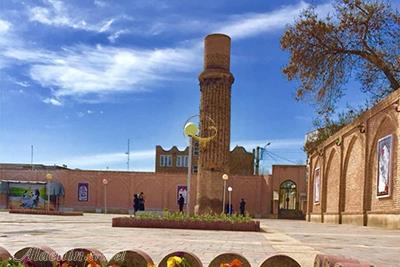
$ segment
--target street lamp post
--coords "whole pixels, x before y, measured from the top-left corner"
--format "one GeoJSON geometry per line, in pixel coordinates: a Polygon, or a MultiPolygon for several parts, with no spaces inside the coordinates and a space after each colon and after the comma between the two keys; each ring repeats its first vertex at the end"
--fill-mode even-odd
{"type": "Polygon", "coordinates": [[[228,190],[229,201],[228,203],[229,207],[228,205],[229,208],[228,209],[230,216],[232,212],[231,206],[232,204],[232,192],[233,188],[230,186],[229,185],[228,190]]]}
{"type": "Polygon", "coordinates": [[[195,137],[199,130],[197,125],[196,124],[192,122],[188,122],[184,127],[184,134],[188,137],[189,141],[188,162],[188,172],[186,184],[187,184],[186,205],[186,211],[187,215],[190,215],[190,190],[192,171],[192,153],[193,155],[192,149],[193,137],[194,135],[195,137]]]}
{"type": "Polygon", "coordinates": [[[108,180],[104,178],[102,181],[102,182],[104,186],[104,214],[107,214],[107,186],[109,182],[108,180]]]}
{"type": "Polygon", "coordinates": [[[223,214],[225,210],[226,196],[226,189],[227,181],[229,178],[230,177],[226,174],[224,174],[222,175],[223,183],[223,201],[222,208],[222,212],[223,214]]]}
{"type": "Polygon", "coordinates": [[[48,203],[47,207],[47,211],[50,211],[50,181],[52,180],[53,176],[51,173],[49,173],[46,175],[47,183],[47,194],[48,200],[47,198],[48,203]]]}

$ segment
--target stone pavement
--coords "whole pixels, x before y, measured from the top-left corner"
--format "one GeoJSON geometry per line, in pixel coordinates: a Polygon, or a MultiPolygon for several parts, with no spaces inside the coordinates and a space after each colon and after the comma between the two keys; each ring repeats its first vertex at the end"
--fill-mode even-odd
{"type": "Polygon", "coordinates": [[[343,255],[367,260],[381,266],[399,266],[400,244],[400,231],[352,226],[317,224],[300,221],[276,220],[260,220],[264,233],[216,231],[156,229],[124,228],[111,228],[111,219],[114,215],[88,214],[77,217],[8,214],[7,212],[0,212],[0,245],[7,249],[12,254],[23,247],[45,245],[51,247],[61,254],[74,247],[90,247],[100,249],[108,259],[119,251],[129,249],[141,249],[150,255],[155,263],[159,263],[164,256],[173,251],[185,251],[192,252],[200,258],[205,266],[217,255],[226,252],[237,252],[246,257],[253,266],[258,266],[270,255],[276,253],[284,253],[296,259],[302,266],[311,267],[315,256],[319,252],[343,255]]]}

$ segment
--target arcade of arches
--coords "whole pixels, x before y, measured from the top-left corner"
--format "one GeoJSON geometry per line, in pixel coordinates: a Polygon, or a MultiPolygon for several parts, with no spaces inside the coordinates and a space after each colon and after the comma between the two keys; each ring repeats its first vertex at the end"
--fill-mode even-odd
{"type": "Polygon", "coordinates": [[[375,106],[364,113],[352,123],[346,126],[323,143],[312,153],[308,155],[309,159],[308,172],[309,176],[307,217],[309,221],[329,223],[337,223],[363,225],[380,226],[391,228],[400,228],[400,197],[399,156],[398,152],[400,131],[399,123],[400,113],[399,103],[400,99],[400,90],[397,90],[375,106]]]}

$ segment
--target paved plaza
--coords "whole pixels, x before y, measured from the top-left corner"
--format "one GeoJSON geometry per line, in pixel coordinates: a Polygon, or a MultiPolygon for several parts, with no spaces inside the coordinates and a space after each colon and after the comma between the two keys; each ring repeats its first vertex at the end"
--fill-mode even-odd
{"type": "Polygon", "coordinates": [[[313,266],[313,259],[317,253],[326,253],[343,255],[357,258],[372,262],[378,266],[400,266],[400,231],[368,227],[363,227],[344,225],[332,225],[309,223],[304,221],[272,220],[262,219],[261,223],[264,233],[188,230],[149,229],[131,228],[111,228],[111,218],[116,215],[87,214],[77,217],[8,214],[7,212],[0,212],[0,244],[12,253],[24,247],[45,245],[51,247],[61,254],[74,247],[90,247],[99,249],[109,258],[120,250],[131,249],[139,249],[148,253],[156,263],[160,262],[162,257],[173,251],[185,251],[192,252],[200,258],[205,266],[218,254],[226,252],[237,252],[243,254],[253,266],[258,266],[270,255],[276,253],[283,253],[293,257],[303,266],[309,267],[313,266]]]}

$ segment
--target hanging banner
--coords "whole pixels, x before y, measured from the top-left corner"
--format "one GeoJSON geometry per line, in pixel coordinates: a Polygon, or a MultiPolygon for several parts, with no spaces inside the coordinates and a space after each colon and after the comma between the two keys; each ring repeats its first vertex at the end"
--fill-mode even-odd
{"type": "Polygon", "coordinates": [[[320,190],[321,180],[320,169],[319,167],[315,169],[314,176],[314,203],[317,204],[320,202],[320,190]]]}
{"type": "Polygon", "coordinates": [[[184,202],[186,205],[187,201],[187,186],[185,185],[178,185],[177,188],[177,201],[179,198],[181,193],[184,199],[184,202]]]}
{"type": "Polygon", "coordinates": [[[391,164],[392,158],[392,134],[382,138],[378,140],[378,145],[377,149],[378,155],[378,163],[377,184],[376,189],[378,198],[382,197],[386,197],[390,196],[391,184],[391,168],[392,162],[391,164]]]}
{"type": "Polygon", "coordinates": [[[37,183],[21,182],[19,183],[9,183],[8,197],[9,205],[9,209],[22,209],[20,208],[29,209],[45,209],[47,201],[46,187],[46,183],[37,183]]]}
{"type": "Polygon", "coordinates": [[[89,191],[88,187],[88,183],[79,183],[78,186],[78,201],[83,202],[87,202],[88,200],[89,191]]]}

